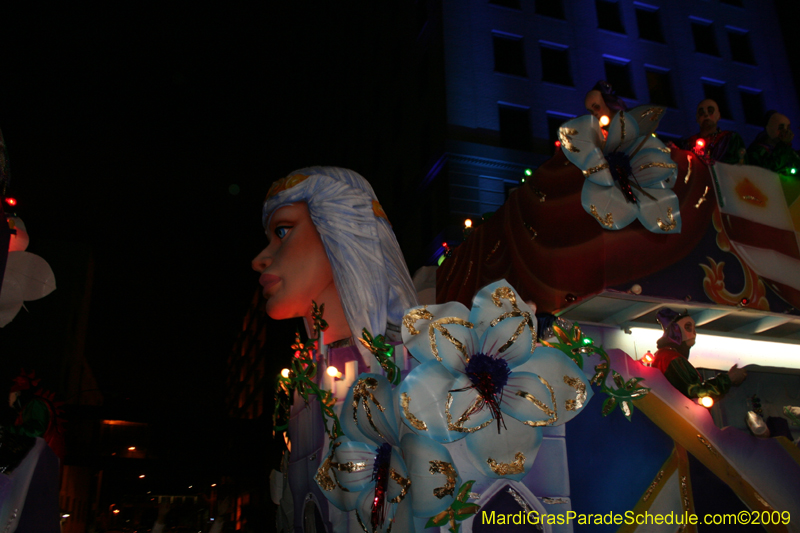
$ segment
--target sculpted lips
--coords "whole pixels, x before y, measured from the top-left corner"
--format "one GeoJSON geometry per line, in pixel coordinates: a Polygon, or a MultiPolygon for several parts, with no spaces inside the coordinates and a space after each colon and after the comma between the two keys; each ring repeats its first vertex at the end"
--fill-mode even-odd
{"type": "Polygon", "coordinates": [[[267,289],[281,280],[281,278],[277,276],[265,273],[259,277],[259,282],[265,290],[267,289]]]}

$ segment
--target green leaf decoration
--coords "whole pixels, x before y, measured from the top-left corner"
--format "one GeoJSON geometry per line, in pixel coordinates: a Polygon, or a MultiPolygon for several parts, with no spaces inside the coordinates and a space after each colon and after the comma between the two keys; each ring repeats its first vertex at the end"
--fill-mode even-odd
{"type": "Polygon", "coordinates": [[[364,347],[368,349],[376,358],[386,373],[388,380],[394,385],[398,385],[401,380],[401,372],[394,360],[394,346],[385,342],[384,335],[380,335],[373,337],[365,327],[362,331],[362,338],[358,339],[364,347]]]}
{"type": "Polygon", "coordinates": [[[604,401],[601,412],[603,416],[606,416],[612,412],[616,406],[617,400],[613,397],[609,397],[604,401]]]}
{"type": "Polygon", "coordinates": [[[470,496],[470,490],[476,480],[471,480],[462,484],[455,499],[449,508],[430,518],[426,524],[425,528],[436,527],[443,527],[449,520],[450,526],[449,530],[453,533],[458,533],[460,526],[459,522],[463,521],[476,514],[480,508],[478,504],[467,503],[470,496]]]}

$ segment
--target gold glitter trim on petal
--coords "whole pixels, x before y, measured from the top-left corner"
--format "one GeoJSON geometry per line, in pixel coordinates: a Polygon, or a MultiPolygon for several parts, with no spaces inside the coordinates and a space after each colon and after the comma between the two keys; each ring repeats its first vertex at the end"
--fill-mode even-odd
{"type": "Polygon", "coordinates": [[[368,400],[372,402],[382,413],[386,409],[380,404],[371,391],[376,389],[378,385],[377,379],[370,377],[359,379],[353,389],[353,400],[352,402],[354,423],[358,424],[357,415],[359,401],[361,401],[365,411],[369,424],[381,439],[386,440],[375,425],[373,420],[371,411],[369,407],[368,400]]]}
{"type": "Polygon", "coordinates": [[[525,500],[513,489],[510,487],[508,487],[506,492],[511,495],[518,504],[526,513],[530,513],[532,510],[525,500]]]}
{"type": "Polygon", "coordinates": [[[492,419],[488,420],[478,426],[468,428],[464,427],[464,423],[469,421],[469,413],[476,412],[479,408],[482,397],[478,396],[471,406],[461,415],[455,424],[452,423],[452,416],[450,412],[450,408],[453,402],[453,398],[451,393],[448,393],[445,409],[448,430],[466,433],[472,433],[488,426],[494,420],[492,419]]]}
{"type": "Polygon", "coordinates": [[[709,190],[709,186],[705,186],[705,189],[702,196],[700,197],[698,201],[695,205],[695,208],[699,208],[701,204],[705,202],[706,200],[706,196],[709,190]]]}
{"type": "Polygon", "coordinates": [[[524,424],[533,427],[540,427],[552,425],[557,422],[558,418],[557,414],[555,392],[551,385],[542,376],[538,376],[539,380],[550,392],[553,409],[548,408],[547,405],[542,402],[526,391],[519,390],[515,392],[515,395],[523,398],[531,402],[547,416],[549,420],[539,421],[523,421],[524,424]]]}
{"type": "Polygon", "coordinates": [[[664,474],[662,469],[657,475],[642,497],[642,501],[646,502],[648,500],[652,493],[658,485],[664,474]]]}
{"type": "Polygon", "coordinates": [[[338,471],[343,472],[353,473],[360,472],[366,469],[367,463],[362,461],[356,462],[349,461],[345,463],[337,463],[336,467],[338,471]]]}
{"type": "Polygon", "coordinates": [[[407,393],[401,393],[401,405],[404,415],[408,421],[410,425],[416,429],[421,430],[427,430],[427,426],[425,422],[417,418],[409,409],[410,398],[407,393]]]}
{"type": "Polygon", "coordinates": [[[502,307],[502,300],[508,300],[513,309],[518,310],[516,298],[516,294],[514,292],[509,286],[498,287],[498,288],[494,290],[491,296],[494,305],[498,307],[502,307]]]}
{"type": "Polygon", "coordinates": [[[582,171],[582,172],[584,176],[588,176],[605,169],[609,169],[609,165],[608,163],[604,163],[602,164],[588,168],[587,169],[582,171]]]}
{"type": "Polygon", "coordinates": [[[676,227],[677,223],[674,219],[672,212],[672,208],[670,206],[667,210],[667,222],[663,222],[661,218],[657,218],[657,224],[660,229],[666,232],[670,231],[676,227]]]}
{"type": "Polygon", "coordinates": [[[598,213],[595,205],[591,203],[590,208],[591,214],[595,217],[597,221],[601,223],[604,227],[611,228],[613,225],[613,216],[610,212],[606,214],[605,218],[602,218],[598,213]]]}
{"type": "Polygon", "coordinates": [[[532,336],[531,353],[535,350],[536,329],[537,327],[532,318],[530,313],[526,311],[521,311],[517,304],[516,296],[513,290],[509,287],[498,287],[492,294],[492,301],[498,307],[502,307],[502,300],[508,300],[513,310],[503,314],[491,321],[490,327],[494,327],[502,321],[508,318],[519,317],[525,318],[519,325],[510,339],[499,348],[498,353],[503,353],[513,344],[524,330],[526,324],[529,328],[532,336]]]}
{"type": "Polygon", "coordinates": [[[401,488],[401,493],[397,496],[389,501],[392,503],[398,503],[404,499],[407,494],[409,489],[411,485],[411,480],[403,477],[393,469],[390,469],[390,478],[396,482],[401,488]]]}
{"type": "Polygon", "coordinates": [[[332,443],[328,455],[319,468],[314,478],[323,490],[328,491],[333,491],[338,484],[340,489],[346,492],[350,491],[342,486],[339,482],[334,471],[333,473],[333,479],[329,474],[332,468],[338,467],[338,463],[333,461],[334,451],[343,443],[339,442],[337,443],[332,443]]]}
{"type": "Polygon", "coordinates": [[[665,147],[656,147],[656,149],[664,153],[671,154],[671,150],[669,148],[665,147]]]}
{"type": "Polygon", "coordinates": [[[407,329],[410,335],[417,335],[421,332],[415,328],[416,322],[421,319],[431,320],[435,317],[431,312],[427,310],[427,305],[420,308],[413,309],[404,316],[402,320],[403,324],[407,329]]]}
{"type": "Polygon", "coordinates": [[[637,172],[651,168],[664,168],[673,169],[679,166],[675,163],[667,163],[655,161],[651,161],[640,166],[637,170],[637,172]]]}
{"type": "Polygon", "coordinates": [[[684,183],[688,183],[689,180],[692,173],[692,159],[690,155],[687,155],[687,163],[688,163],[687,167],[687,171],[686,175],[684,179],[684,183]]]}
{"type": "Polygon", "coordinates": [[[521,452],[517,452],[515,455],[515,461],[508,463],[499,463],[490,457],[487,459],[487,463],[494,473],[501,476],[518,474],[524,472],[525,455],[521,452]]]}
{"type": "Polygon", "coordinates": [[[576,398],[566,400],[566,410],[571,411],[575,411],[583,407],[587,397],[586,386],[584,382],[578,378],[574,378],[565,375],[563,378],[564,383],[576,390],[576,398]]]}
{"type": "Polygon", "coordinates": [[[578,130],[564,127],[560,127],[558,131],[558,136],[560,141],[563,148],[571,152],[576,153],[580,152],[580,150],[572,144],[572,140],[571,136],[577,135],[579,134],[578,130]]]}
{"type": "Polygon", "coordinates": [[[365,533],[370,533],[366,527],[363,523],[357,511],[355,514],[357,522],[364,532],[365,533]]]}
{"type": "Polygon", "coordinates": [[[705,437],[701,436],[703,435],[698,434],[697,437],[700,442],[715,456],[719,456],[718,452],[715,450],[705,437]]]}
{"type": "Polygon", "coordinates": [[[653,107],[647,109],[641,114],[640,118],[643,119],[650,115],[650,121],[657,121],[663,112],[664,110],[663,108],[653,107]]]}
{"type": "Polygon", "coordinates": [[[446,482],[444,486],[435,488],[433,489],[433,493],[437,498],[441,499],[447,496],[453,496],[456,484],[457,474],[452,464],[445,461],[429,461],[430,466],[429,471],[432,475],[441,474],[446,477],[446,482]]]}
{"type": "Polygon", "coordinates": [[[435,337],[435,331],[439,331],[445,339],[452,343],[457,350],[463,355],[467,364],[469,361],[469,357],[463,344],[450,333],[444,325],[454,324],[463,326],[471,330],[475,326],[466,320],[456,317],[444,317],[433,321],[429,324],[429,338],[431,350],[433,355],[437,361],[442,362],[442,358],[439,356],[439,352],[435,337]]]}

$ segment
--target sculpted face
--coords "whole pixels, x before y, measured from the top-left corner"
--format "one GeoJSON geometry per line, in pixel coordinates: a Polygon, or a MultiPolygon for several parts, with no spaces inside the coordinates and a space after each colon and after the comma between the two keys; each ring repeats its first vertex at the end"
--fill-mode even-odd
{"type": "Polygon", "coordinates": [[[791,125],[789,119],[785,115],[778,113],[774,113],[770,118],[767,124],[766,131],[769,138],[774,140],[781,139],[787,136],[791,130],[790,127],[791,125]]]}
{"type": "Polygon", "coordinates": [[[613,118],[614,114],[606,105],[599,90],[592,90],[587,95],[585,99],[585,106],[588,112],[598,119],[603,116],[608,116],[609,119],[613,118]]]}
{"type": "Polygon", "coordinates": [[[701,129],[707,129],[716,128],[717,123],[721,118],[718,105],[714,100],[708,99],[704,100],[698,105],[696,118],[698,125],[700,125],[701,129]]]}
{"type": "Polygon", "coordinates": [[[695,322],[693,318],[689,317],[684,317],[677,322],[677,324],[680,328],[681,332],[682,340],[688,347],[692,347],[695,343],[696,339],[695,322]]]}
{"type": "Polygon", "coordinates": [[[312,300],[320,304],[334,301],[339,302],[339,297],[334,284],[332,269],[323,244],[309,213],[308,206],[304,201],[278,208],[272,215],[265,230],[268,240],[268,245],[252,262],[253,269],[261,273],[259,281],[263,288],[263,294],[267,298],[266,311],[271,318],[280,320],[297,317],[311,318],[312,300]]]}

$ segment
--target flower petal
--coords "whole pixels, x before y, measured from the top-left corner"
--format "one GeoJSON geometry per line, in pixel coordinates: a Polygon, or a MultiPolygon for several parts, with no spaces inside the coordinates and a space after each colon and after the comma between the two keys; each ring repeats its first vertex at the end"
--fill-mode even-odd
{"type": "Polygon", "coordinates": [[[529,372],[544,377],[555,393],[557,420],[552,425],[560,425],[566,423],[579,413],[592,397],[593,392],[588,379],[582,370],[577,366],[575,362],[558,349],[546,347],[539,347],[532,358],[525,364],[516,369],[521,372],[529,372]]]}
{"type": "Polygon", "coordinates": [[[478,432],[470,435],[465,439],[470,458],[477,469],[487,477],[520,480],[530,470],[542,441],[542,429],[527,426],[511,417],[506,417],[505,421],[506,427],[498,434],[494,425],[478,432]]]}
{"type": "Polygon", "coordinates": [[[407,467],[402,455],[401,449],[397,447],[393,447],[390,463],[390,479],[388,485],[388,498],[392,499],[401,500],[405,498],[411,486],[407,467]]]}
{"type": "Polygon", "coordinates": [[[680,202],[676,194],[672,191],[668,189],[648,189],[648,193],[656,199],[655,201],[648,198],[642,198],[643,195],[636,194],[640,200],[639,221],[650,231],[656,233],[680,233],[681,229],[680,202]]]}
{"type": "Polygon", "coordinates": [[[554,389],[547,379],[534,373],[515,371],[511,375],[503,391],[501,406],[503,414],[512,416],[521,422],[532,427],[541,427],[553,425],[558,421],[558,413],[554,389]]]}
{"type": "Polygon", "coordinates": [[[376,447],[370,444],[351,440],[343,442],[337,447],[334,453],[334,462],[337,464],[332,467],[336,470],[336,476],[343,488],[352,492],[357,492],[365,489],[371,481],[376,453],[376,447]]]}
{"type": "Polygon", "coordinates": [[[634,144],[636,138],[640,136],[638,123],[629,116],[624,110],[620,110],[612,119],[608,127],[608,134],[603,152],[605,154],[618,151],[623,151],[628,152],[634,144]]]}
{"type": "Polygon", "coordinates": [[[385,518],[383,524],[373,530],[371,523],[371,517],[372,507],[375,496],[375,487],[374,482],[369,488],[361,492],[356,509],[358,517],[366,531],[377,533],[387,533],[390,529],[394,530],[392,522],[397,512],[397,504],[390,503],[388,497],[386,500],[385,518]]]}
{"type": "MultiPolygon", "coordinates": [[[[599,123],[596,118],[590,115],[585,115],[568,121],[559,128],[559,138],[563,152],[569,161],[582,170],[595,168],[606,163],[602,150],[604,139],[599,123]]],[[[605,184],[609,185],[613,182],[607,170],[597,177],[603,176],[607,178],[605,184]]]]}
{"type": "Polygon", "coordinates": [[[467,377],[463,375],[455,379],[444,366],[433,361],[422,365],[413,370],[400,385],[398,398],[403,421],[415,432],[441,442],[452,442],[463,438],[470,429],[491,420],[491,413],[485,409],[472,415],[466,420],[459,424],[460,417],[477,401],[478,396],[467,377]],[[448,397],[452,398],[452,405],[447,406],[448,397]],[[469,388],[460,392],[448,391],[469,388]],[[449,411],[451,420],[446,417],[449,411]]]}
{"type": "Polygon", "coordinates": [[[627,202],[618,186],[604,187],[587,180],[584,184],[581,199],[584,209],[591,215],[605,228],[611,230],[616,230],[624,228],[637,218],[639,209],[638,204],[627,202]]]}
{"type": "Polygon", "coordinates": [[[339,417],[341,426],[345,434],[352,440],[370,443],[376,446],[384,442],[394,445],[399,443],[397,407],[390,382],[382,375],[365,373],[359,376],[348,391],[339,417]]]}
{"type": "Polygon", "coordinates": [[[463,369],[466,359],[475,346],[477,338],[469,321],[469,310],[460,302],[451,302],[440,305],[416,307],[408,311],[403,319],[402,335],[405,346],[417,360],[423,363],[435,360],[443,363],[455,374],[463,369]]]}
{"type": "Polygon", "coordinates": [[[636,147],[643,141],[642,146],[631,159],[631,167],[636,181],[642,188],[672,188],[676,182],[677,170],[677,165],[671,158],[669,151],[660,140],[651,136],[638,139],[636,147]]]}
{"type": "Polygon", "coordinates": [[[643,106],[639,106],[628,111],[626,116],[630,119],[637,122],[640,136],[649,136],[655,132],[666,109],[665,107],[651,104],[648,104],[643,106]]]}
{"type": "Polygon", "coordinates": [[[406,459],[413,490],[412,508],[415,516],[433,516],[448,508],[456,498],[455,490],[461,483],[455,464],[449,452],[443,445],[413,433],[408,433],[402,439],[401,445],[406,459]]]}
{"type": "Polygon", "coordinates": [[[535,316],[518,316],[519,312],[509,312],[500,316],[495,324],[486,331],[480,342],[478,351],[487,355],[497,356],[505,360],[511,370],[528,360],[533,354],[535,329],[535,316]]]}
{"type": "MultiPolygon", "coordinates": [[[[349,511],[356,508],[359,494],[344,489],[339,480],[339,471],[337,467],[333,465],[337,460],[329,452],[319,469],[314,479],[322,491],[325,496],[334,506],[343,511],[349,511]]],[[[333,443],[334,452],[343,443],[348,441],[347,437],[343,436],[336,439],[333,443]]]]}

